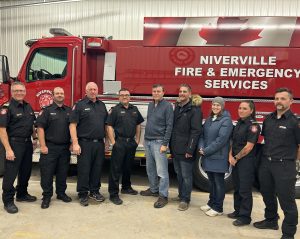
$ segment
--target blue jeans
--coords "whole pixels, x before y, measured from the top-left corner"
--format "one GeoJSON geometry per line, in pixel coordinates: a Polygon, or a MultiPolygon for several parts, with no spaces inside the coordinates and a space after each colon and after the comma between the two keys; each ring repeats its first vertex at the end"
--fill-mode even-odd
{"type": "Polygon", "coordinates": [[[192,159],[187,159],[183,156],[174,155],[174,157],[173,162],[175,171],[177,175],[178,185],[178,189],[179,195],[178,195],[181,201],[183,201],[187,203],[189,203],[191,199],[191,194],[193,186],[193,168],[194,160],[192,159]]]}
{"type": "Polygon", "coordinates": [[[151,192],[156,193],[154,192],[159,192],[159,195],[164,197],[168,197],[169,182],[168,165],[168,160],[166,154],[167,153],[160,153],[160,148],[162,145],[162,140],[144,140],[144,143],[146,155],[146,168],[151,192]]]}
{"type": "Polygon", "coordinates": [[[225,181],[224,179],[225,173],[207,172],[206,172],[208,176],[209,180],[209,187],[210,191],[209,200],[207,204],[209,206],[214,210],[218,212],[223,212],[223,204],[225,196],[225,181]]]}

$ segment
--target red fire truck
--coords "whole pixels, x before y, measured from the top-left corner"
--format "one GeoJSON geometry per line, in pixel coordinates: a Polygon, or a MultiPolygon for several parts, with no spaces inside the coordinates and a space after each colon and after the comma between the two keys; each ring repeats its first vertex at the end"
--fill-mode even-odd
{"type": "MultiPolygon", "coordinates": [[[[194,94],[200,94],[204,100],[202,106],[204,117],[209,114],[211,97],[220,96],[226,98],[226,107],[230,112],[235,123],[238,117],[237,110],[240,100],[246,98],[255,100],[257,112],[257,120],[261,123],[266,115],[274,110],[273,99],[275,89],[279,87],[290,87],[294,92],[294,103],[291,110],[300,116],[300,64],[299,60],[300,52],[300,18],[296,17],[203,17],[149,18],[145,17],[144,22],[144,35],[143,40],[113,40],[109,37],[99,36],[74,36],[62,29],[50,29],[51,37],[28,40],[25,44],[30,48],[17,77],[10,79],[7,57],[1,55],[0,70],[0,105],[9,99],[9,83],[15,80],[22,81],[27,89],[26,99],[30,102],[36,112],[42,107],[52,102],[52,88],[59,86],[64,88],[66,96],[66,104],[71,105],[85,95],[85,83],[92,81],[97,83],[103,100],[109,108],[117,103],[116,94],[121,87],[128,88],[132,94],[132,103],[137,105],[146,119],[147,105],[151,98],[151,86],[156,83],[164,84],[166,91],[166,95],[170,101],[175,101],[179,84],[184,83],[191,85],[194,94]]],[[[208,190],[207,177],[201,166],[201,158],[197,159],[194,173],[195,185],[201,189],[208,190]]],[[[145,157],[142,142],[135,157],[143,162],[145,157]]],[[[227,173],[226,178],[226,185],[229,190],[231,177],[227,173]]],[[[296,185],[298,191],[300,184],[299,179],[296,185]]]]}

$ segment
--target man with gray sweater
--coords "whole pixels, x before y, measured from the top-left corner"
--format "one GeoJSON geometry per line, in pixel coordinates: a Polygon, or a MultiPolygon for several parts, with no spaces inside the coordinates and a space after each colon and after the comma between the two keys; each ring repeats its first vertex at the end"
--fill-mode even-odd
{"type": "Polygon", "coordinates": [[[171,135],[173,124],[173,119],[174,117],[172,105],[163,98],[164,94],[164,87],[159,84],[152,85],[152,93],[153,101],[149,103],[147,115],[147,121],[145,131],[144,143],[146,154],[146,167],[150,188],[139,193],[143,196],[158,196],[158,200],[154,204],[154,208],[163,208],[168,202],[169,177],[168,170],[168,162],[166,153],[171,135]]]}

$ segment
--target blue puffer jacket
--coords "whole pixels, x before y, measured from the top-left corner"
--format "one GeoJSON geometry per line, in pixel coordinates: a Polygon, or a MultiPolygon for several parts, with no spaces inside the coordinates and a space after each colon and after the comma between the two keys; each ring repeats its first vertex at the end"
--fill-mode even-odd
{"type": "Polygon", "coordinates": [[[228,172],[229,165],[228,161],[228,157],[230,145],[230,138],[232,131],[233,127],[231,117],[229,112],[225,110],[222,115],[218,117],[215,121],[212,121],[212,117],[207,118],[203,126],[203,133],[199,140],[198,147],[203,149],[205,154],[202,158],[202,166],[205,171],[223,173],[228,172]]]}

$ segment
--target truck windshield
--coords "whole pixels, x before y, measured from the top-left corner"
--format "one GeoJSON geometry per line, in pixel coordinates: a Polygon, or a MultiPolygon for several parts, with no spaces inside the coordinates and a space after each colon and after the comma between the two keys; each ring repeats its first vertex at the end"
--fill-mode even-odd
{"type": "Polygon", "coordinates": [[[29,82],[40,80],[54,80],[61,79],[65,77],[67,72],[67,48],[39,48],[33,53],[27,68],[27,74],[26,81],[29,82]]]}

